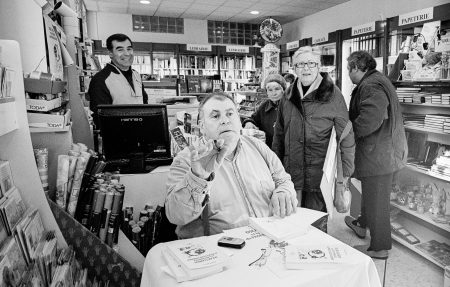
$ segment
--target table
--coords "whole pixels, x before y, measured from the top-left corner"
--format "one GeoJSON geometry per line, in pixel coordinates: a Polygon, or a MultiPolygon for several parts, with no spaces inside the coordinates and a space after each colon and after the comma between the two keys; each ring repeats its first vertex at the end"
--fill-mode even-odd
{"type": "Polygon", "coordinates": [[[197,280],[178,283],[160,267],[166,265],[161,253],[166,243],[155,245],[148,253],[145,260],[142,277],[141,287],[199,286],[212,287],[220,286],[235,287],[243,286],[260,287],[268,286],[273,287],[302,287],[306,286],[323,287],[380,287],[381,283],[374,263],[371,258],[313,227],[304,235],[288,241],[289,244],[311,244],[340,245],[345,246],[348,256],[346,257],[348,262],[334,269],[310,270],[286,270],[283,264],[281,252],[282,248],[276,244],[270,244],[270,239],[249,227],[242,227],[226,231],[223,233],[203,238],[216,242],[222,235],[244,238],[247,245],[241,250],[227,248],[223,249],[231,256],[231,264],[222,272],[197,280]],[[266,249],[266,253],[271,255],[258,261],[262,253],[262,248],[266,249]]]}

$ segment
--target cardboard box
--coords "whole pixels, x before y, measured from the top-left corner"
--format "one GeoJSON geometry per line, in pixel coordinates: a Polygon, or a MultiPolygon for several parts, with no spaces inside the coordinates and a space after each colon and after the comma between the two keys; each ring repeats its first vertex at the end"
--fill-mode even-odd
{"type": "Polygon", "coordinates": [[[40,113],[27,113],[28,121],[30,127],[35,127],[54,128],[61,129],[65,127],[70,123],[71,119],[71,111],[69,108],[64,115],[60,115],[40,113]]]}
{"type": "Polygon", "coordinates": [[[66,88],[66,82],[64,81],[53,81],[45,79],[40,79],[24,78],[24,83],[25,91],[28,92],[34,93],[53,94],[64,92],[66,88]]]}
{"type": "Polygon", "coordinates": [[[26,109],[29,111],[45,112],[61,107],[62,102],[60,97],[47,101],[48,100],[31,99],[26,99],[26,109]]]}

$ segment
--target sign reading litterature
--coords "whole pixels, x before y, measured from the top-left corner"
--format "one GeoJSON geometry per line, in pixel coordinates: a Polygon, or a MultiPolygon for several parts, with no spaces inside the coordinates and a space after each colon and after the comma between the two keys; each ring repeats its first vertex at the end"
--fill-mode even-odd
{"type": "Polygon", "coordinates": [[[286,43],[286,49],[289,50],[299,48],[299,41],[297,40],[295,41],[294,41],[286,43]]]}
{"type": "Polygon", "coordinates": [[[313,37],[312,42],[313,46],[315,44],[326,42],[328,41],[328,34],[325,35],[324,35],[317,37],[313,37]]]}
{"type": "Polygon", "coordinates": [[[354,36],[363,34],[368,33],[375,32],[375,22],[372,22],[353,27],[352,28],[352,34],[350,35],[354,36]]]}
{"type": "Polygon", "coordinates": [[[430,7],[405,14],[399,15],[399,20],[398,25],[400,26],[419,22],[432,20],[433,18],[433,7],[430,7]]]}
{"type": "Polygon", "coordinates": [[[226,52],[229,53],[249,53],[249,47],[247,46],[226,46],[226,52]]]}
{"type": "Polygon", "coordinates": [[[187,44],[187,51],[212,51],[211,46],[212,45],[198,44],[187,44]]]}

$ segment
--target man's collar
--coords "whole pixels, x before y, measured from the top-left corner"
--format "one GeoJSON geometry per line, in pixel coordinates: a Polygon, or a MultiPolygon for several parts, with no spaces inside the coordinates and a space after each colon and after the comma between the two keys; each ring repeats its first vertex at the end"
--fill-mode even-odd
{"type": "Polygon", "coordinates": [[[323,78],[320,73],[318,73],[316,78],[312,84],[310,85],[308,90],[304,96],[302,86],[300,79],[298,80],[297,85],[301,99],[302,99],[315,90],[319,87],[323,79],[323,78]]]}

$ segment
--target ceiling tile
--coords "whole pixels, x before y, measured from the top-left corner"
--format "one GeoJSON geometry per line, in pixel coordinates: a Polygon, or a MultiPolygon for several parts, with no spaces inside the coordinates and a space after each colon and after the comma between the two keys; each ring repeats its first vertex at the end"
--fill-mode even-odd
{"type": "Polygon", "coordinates": [[[194,3],[195,4],[191,4],[193,5],[189,7],[189,10],[196,11],[194,10],[207,11],[212,11],[216,10],[219,6],[213,5],[202,4],[198,4],[194,3]]]}
{"type": "Polygon", "coordinates": [[[167,17],[171,17],[176,18],[181,17],[179,16],[183,13],[179,12],[169,12],[161,11],[157,11],[154,15],[154,16],[167,17]]]}
{"type": "Polygon", "coordinates": [[[178,7],[185,8],[191,6],[192,2],[176,1],[162,1],[158,8],[160,9],[165,8],[178,7]]]}
{"type": "Polygon", "coordinates": [[[229,16],[219,15],[209,15],[206,19],[210,20],[221,21],[226,21],[231,18],[229,16]]]}
{"type": "Polygon", "coordinates": [[[184,13],[179,17],[190,19],[206,19],[206,18],[209,14],[210,13],[205,14],[199,13],[184,13]]]}
{"type": "Polygon", "coordinates": [[[237,14],[241,12],[242,12],[243,8],[229,7],[222,7],[224,6],[220,7],[214,11],[215,14],[219,13],[224,14],[237,14]]]}
{"type": "Polygon", "coordinates": [[[222,4],[224,5],[221,6],[228,7],[235,7],[246,8],[252,5],[253,5],[253,3],[246,1],[233,0],[229,0],[222,4]]]}
{"type": "Polygon", "coordinates": [[[248,8],[255,10],[266,10],[270,11],[271,10],[275,10],[275,9],[280,6],[275,4],[260,3],[256,3],[248,8]]]}
{"type": "Polygon", "coordinates": [[[100,8],[99,11],[102,12],[109,13],[126,14],[127,12],[127,8],[121,7],[108,7],[106,8],[100,8]]]}
{"type": "Polygon", "coordinates": [[[200,4],[198,3],[204,4],[215,5],[219,5],[223,4],[226,0],[195,0],[194,4],[200,4]]]}

